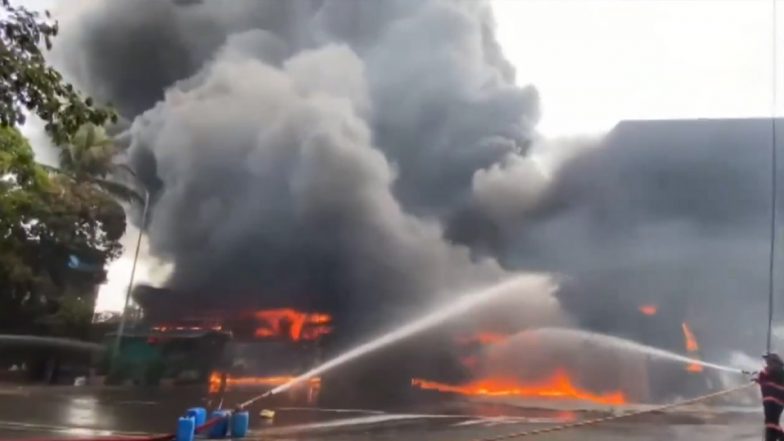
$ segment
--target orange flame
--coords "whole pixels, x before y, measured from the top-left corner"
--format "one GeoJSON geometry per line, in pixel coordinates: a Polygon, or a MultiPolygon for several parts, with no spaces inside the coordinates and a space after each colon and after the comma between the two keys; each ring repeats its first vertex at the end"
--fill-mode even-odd
{"type": "Polygon", "coordinates": [[[695,352],[699,351],[699,346],[695,336],[688,325],[684,322],[682,326],[685,342],[685,347],[688,352],[695,352]]]}
{"type": "Polygon", "coordinates": [[[504,334],[492,332],[480,332],[474,335],[464,336],[459,337],[456,339],[457,343],[465,345],[478,343],[484,345],[493,344],[505,340],[508,336],[504,334]]]}
{"type": "Polygon", "coordinates": [[[687,365],[686,369],[688,372],[697,373],[703,372],[703,366],[699,364],[695,363],[689,363],[691,364],[687,365]]]}
{"type": "MultiPolygon", "coordinates": [[[[682,323],[682,328],[684,336],[685,346],[688,353],[692,354],[696,359],[696,354],[699,350],[699,345],[695,336],[686,322],[682,323]]],[[[698,373],[703,371],[703,366],[699,364],[695,363],[690,363],[686,368],[687,372],[698,373]]]]}
{"type": "MultiPolygon", "coordinates": [[[[278,386],[286,383],[294,379],[294,376],[269,376],[267,377],[261,376],[233,377],[226,375],[226,389],[234,387],[262,387],[260,386],[273,387],[278,386]]],[[[214,371],[210,374],[209,383],[209,393],[220,393],[221,385],[221,373],[214,371]]],[[[321,382],[319,376],[309,379],[307,384],[311,388],[320,388],[321,382]]]]}
{"type": "Polygon", "coordinates": [[[263,323],[254,332],[255,337],[260,338],[281,337],[286,336],[293,341],[308,340],[308,341],[315,340],[331,332],[330,324],[332,319],[330,315],[321,313],[307,313],[288,308],[263,310],[254,312],[254,316],[263,323]]]}
{"type": "Polygon", "coordinates": [[[221,381],[219,373],[213,371],[210,375],[208,382],[209,386],[209,393],[214,394],[220,392],[220,387],[221,381]]]}
{"type": "Polygon", "coordinates": [[[643,305],[638,308],[640,312],[647,316],[652,316],[656,315],[658,311],[658,307],[654,305],[643,305]]]}
{"type": "Polygon", "coordinates": [[[487,378],[474,381],[465,385],[455,386],[416,378],[412,379],[412,386],[425,390],[429,390],[473,396],[510,397],[536,398],[587,401],[599,404],[610,405],[618,405],[626,403],[625,395],[621,392],[614,392],[603,394],[597,394],[576,387],[564,370],[556,370],[552,376],[544,381],[528,384],[520,384],[518,380],[502,378],[487,378]]]}

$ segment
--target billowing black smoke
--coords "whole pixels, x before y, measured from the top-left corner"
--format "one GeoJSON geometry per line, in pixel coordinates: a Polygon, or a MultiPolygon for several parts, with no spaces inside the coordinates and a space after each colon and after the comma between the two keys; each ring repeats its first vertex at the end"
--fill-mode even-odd
{"type": "Polygon", "coordinates": [[[570,276],[558,295],[564,307],[575,314],[583,327],[675,349],[683,349],[682,321],[692,325],[707,357],[724,357],[727,347],[755,352],[763,350],[767,320],[768,264],[770,242],[771,154],[771,119],[736,120],[632,121],[621,123],[596,146],[588,147],[563,164],[536,207],[500,215],[482,208],[481,199],[500,195],[478,195],[473,207],[456,216],[450,234],[456,239],[498,256],[506,267],[563,272],[570,276]],[[638,309],[641,305],[657,305],[659,313],[652,317],[643,316],[638,309]]]}
{"type": "MultiPolygon", "coordinates": [[[[538,110],[536,91],[514,85],[514,71],[500,52],[488,3],[436,0],[350,1],[220,1],[184,2],[107,0],[88,4],[73,24],[64,23],[71,70],[102,99],[113,102],[133,122],[129,130],[131,164],[155,194],[148,232],[153,253],[176,264],[168,286],[184,297],[178,302],[188,307],[218,307],[223,304],[253,307],[290,305],[332,311],[338,321],[359,329],[376,330],[407,317],[416,308],[433,304],[439,295],[454,295],[457,290],[489,283],[507,274],[492,257],[478,258],[466,247],[444,239],[442,220],[469,201],[475,172],[510,157],[522,158],[531,141],[538,110]]],[[[520,315],[550,319],[558,315],[557,306],[542,296],[529,300],[535,306],[520,315]]]]}

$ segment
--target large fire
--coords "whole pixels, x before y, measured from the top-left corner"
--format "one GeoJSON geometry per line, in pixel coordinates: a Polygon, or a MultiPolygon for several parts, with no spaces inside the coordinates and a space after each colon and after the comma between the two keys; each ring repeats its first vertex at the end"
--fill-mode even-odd
{"type": "Polygon", "coordinates": [[[158,324],[152,327],[152,331],[164,333],[207,331],[228,332],[239,338],[274,339],[285,339],[296,342],[303,341],[314,341],[331,332],[332,317],[328,314],[317,312],[304,312],[289,308],[274,309],[251,311],[243,313],[215,312],[204,317],[192,317],[172,323],[158,324]],[[249,317],[255,323],[249,332],[245,331],[249,317]]]}
{"type": "MultiPolygon", "coordinates": [[[[241,387],[275,387],[286,383],[294,379],[294,376],[250,376],[236,377],[226,374],[225,386],[227,390],[232,388],[241,387]]],[[[220,393],[222,380],[220,373],[215,371],[211,373],[209,380],[209,393],[220,393]]],[[[320,377],[314,377],[307,381],[308,388],[320,388],[321,382],[320,377]]]]}
{"type": "MultiPolygon", "coordinates": [[[[686,322],[682,323],[682,328],[684,336],[684,340],[686,351],[694,358],[698,358],[699,345],[697,341],[696,337],[686,322]]],[[[704,368],[702,365],[695,363],[690,363],[685,369],[690,372],[697,373],[702,372],[704,368]]]]}
{"type": "Polygon", "coordinates": [[[256,328],[254,335],[258,338],[270,338],[286,336],[293,341],[308,340],[306,341],[316,340],[322,336],[331,332],[330,324],[332,319],[330,315],[322,313],[312,313],[302,312],[288,308],[283,308],[279,309],[262,310],[254,312],[254,316],[260,321],[260,326],[256,328]]]}
{"type": "Polygon", "coordinates": [[[515,379],[501,378],[487,378],[476,380],[464,385],[450,385],[416,378],[412,380],[412,386],[422,389],[471,396],[508,397],[553,399],[586,401],[606,405],[620,405],[626,403],[625,395],[621,392],[615,392],[600,394],[594,393],[577,387],[564,370],[556,370],[550,377],[543,381],[525,384],[515,379]]]}

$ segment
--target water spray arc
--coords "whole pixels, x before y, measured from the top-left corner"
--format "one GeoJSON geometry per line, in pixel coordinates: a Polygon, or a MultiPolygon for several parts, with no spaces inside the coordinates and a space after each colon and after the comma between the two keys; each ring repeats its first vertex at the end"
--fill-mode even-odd
{"type": "MultiPolygon", "coordinates": [[[[523,290],[531,290],[554,289],[548,277],[542,276],[526,275],[513,278],[490,287],[464,296],[447,306],[436,310],[366,343],[360,345],[262,394],[239,404],[238,408],[245,408],[263,398],[284,392],[294,386],[367,354],[436,326],[451,318],[465,313],[491,300],[523,290]]],[[[575,329],[563,328],[540,328],[530,332],[576,341],[591,341],[622,350],[631,351],[666,360],[690,364],[696,364],[704,367],[721,371],[741,374],[746,373],[739,369],[688,357],[669,351],[613,336],[575,329]]]]}
{"type": "Polygon", "coordinates": [[[469,312],[472,308],[477,307],[493,299],[517,293],[522,290],[530,292],[540,292],[544,290],[554,290],[554,285],[549,277],[537,275],[524,275],[509,279],[488,288],[482,289],[466,295],[454,301],[445,307],[439,308],[423,316],[381,336],[358,346],[324,363],[265,393],[240,404],[239,408],[244,408],[265,397],[283,392],[300,383],[348,362],[389,345],[407,338],[438,325],[451,318],[469,312]]]}
{"type": "Polygon", "coordinates": [[[589,343],[587,342],[596,343],[608,347],[630,352],[634,352],[651,356],[655,358],[681,363],[698,365],[707,368],[721,371],[742,374],[742,370],[729,366],[704,361],[686,356],[670,351],[636,342],[634,341],[610,335],[576,329],[550,327],[552,328],[540,328],[529,332],[539,335],[551,337],[558,339],[589,343]]]}

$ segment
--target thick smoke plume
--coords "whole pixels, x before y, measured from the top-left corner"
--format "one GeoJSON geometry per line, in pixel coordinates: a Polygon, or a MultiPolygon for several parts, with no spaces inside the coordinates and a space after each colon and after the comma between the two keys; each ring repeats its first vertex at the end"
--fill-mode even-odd
{"type": "Polygon", "coordinates": [[[178,302],[192,306],[295,304],[334,311],[338,320],[366,330],[394,321],[461,288],[491,282],[519,270],[546,271],[567,275],[557,302],[545,297],[527,297],[520,307],[505,310],[524,326],[563,322],[562,306],[581,326],[673,349],[682,348],[681,322],[688,321],[702,343],[706,358],[723,356],[729,348],[753,351],[762,346],[766,301],[769,121],[623,122],[600,143],[590,143],[549,173],[529,154],[539,110],[536,90],[515,86],[515,72],[500,51],[488,2],[433,0],[246,0],[216,1],[106,0],[90,2],[63,26],[67,67],[90,92],[115,104],[130,122],[128,159],[155,194],[149,234],[152,252],[176,264],[168,286],[181,295],[178,302]],[[645,318],[637,309],[642,304],[658,305],[659,315],[645,318]]]}
{"type": "Polygon", "coordinates": [[[764,349],[767,316],[771,173],[771,119],[741,120],[634,121],[622,122],[596,146],[588,147],[562,165],[535,207],[498,217],[484,209],[480,199],[456,218],[450,233],[455,239],[499,257],[505,266],[561,272],[570,276],[558,295],[563,307],[576,315],[582,327],[630,338],[670,349],[684,350],[680,323],[688,322],[702,345],[702,355],[720,361],[731,348],[757,353],[764,349]],[[657,315],[648,318],[637,309],[642,305],[657,305],[657,315]]]}
{"type": "MultiPolygon", "coordinates": [[[[296,306],[332,311],[338,322],[369,331],[405,318],[414,308],[426,306],[466,288],[494,282],[508,274],[492,256],[474,256],[468,247],[444,239],[443,221],[468,202],[476,172],[506,161],[521,161],[533,137],[538,102],[535,90],[514,85],[514,70],[504,58],[495,39],[488,2],[398,0],[381,2],[349,1],[224,1],[184,2],[107,0],[88,5],[67,27],[75,32],[64,37],[71,50],[71,70],[102,99],[113,102],[132,123],[128,131],[130,162],[155,195],[149,232],[152,253],[176,264],[168,286],[182,295],[176,302],[202,308],[296,306]]],[[[544,294],[522,300],[520,319],[542,324],[559,318],[558,305],[544,294]]]]}

